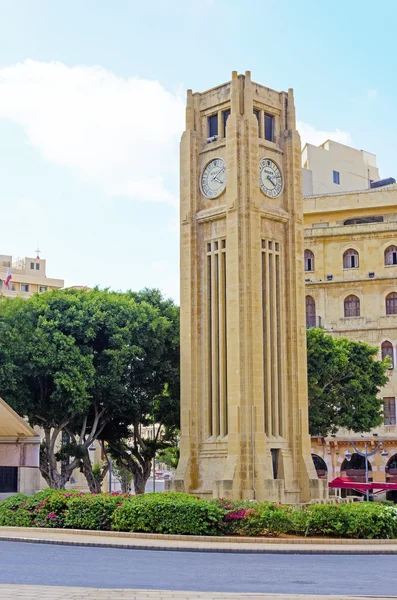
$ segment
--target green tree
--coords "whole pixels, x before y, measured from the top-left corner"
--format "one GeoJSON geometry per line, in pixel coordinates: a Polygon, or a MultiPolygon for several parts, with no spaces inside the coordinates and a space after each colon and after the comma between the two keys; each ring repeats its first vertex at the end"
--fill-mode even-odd
{"type": "Polygon", "coordinates": [[[74,470],[88,454],[87,449],[101,432],[108,402],[111,398],[102,382],[97,377],[98,366],[101,362],[99,343],[106,334],[108,323],[105,318],[104,303],[111,296],[106,292],[78,290],[63,290],[34,296],[27,301],[5,300],[0,303],[0,330],[2,334],[0,342],[0,392],[20,414],[27,416],[31,425],[42,427],[44,434],[40,457],[40,467],[42,475],[50,487],[63,488],[74,470]],[[61,432],[67,433],[68,441],[58,448],[61,432]],[[60,469],[59,461],[64,461],[60,469]]]}
{"type": "Polygon", "coordinates": [[[378,396],[380,389],[387,381],[386,370],[389,365],[388,358],[383,361],[375,360],[378,349],[361,342],[352,341],[346,338],[335,338],[326,334],[320,329],[307,329],[308,381],[309,407],[309,426],[311,435],[327,435],[334,432],[339,428],[345,428],[355,432],[365,432],[381,424],[383,401],[378,396]]]}
{"type": "MultiPolygon", "coordinates": [[[[157,316],[149,328],[145,328],[140,337],[140,355],[126,361],[123,375],[120,380],[120,410],[117,418],[112,420],[104,434],[113,457],[117,460],[118,464],[132,473],[136,495],[144,493],[146,484],[149,477],[152,464],[157,452],[175,444],[175,440],[179,429],[179,308],[170,300],[164,300],[159,291],[146,289],[138,293],[129,292],[130,297],[141,307],[151,307],[157,316]],[[150,428],[150,433],[143,434],[150,428]]],[[[130,324],[135,330],[137,326],[130,324]]]]}
{"type": "Polygon", "coordinates": [[[170,446],[159,452],[158,456],[158,460],[166,464],[168,468],[172,469],[176,469],[179,461],[180,451],[178,446],[170,446]]]}
{"type": "Polygon", "coordinates": [[[173,375],[178,374],[178,364],[174,365],[179,349],[178,344],[174,347],[177,322],[170,322],[165,313],[178,317],[177,309],[171,302],[163,301],[160,293],[147,290],[138,295],[96,290],[60,290],[34,296],[28,300],[5,300],[0,303],[0,393],[19,413],[27,417],[32,426],[40,426],[44,432],[40,464],[41,473],[50,487],[62,488],[69,479],[74,469],[79,466],[88,480],[91,491],[98,491],[108,465],[104,465],[101,475],[94,473],[88,451],[89,446],[97,439],[103,441],[106,426],[115,445],[120,447],[120,435],[129,437],[131,428],[136,431],[139,418],[145,423],[162,411],[156,409],[162,395],[168,411],[168,421],[177,418],[177,396],[171,403],[169,389],[177,389],[173,375]],[[62,431],[68,436],[59,449],[59,442],[62,431]],[[146,299],[154,298],[162,308],[149,303],[146,299]],[[134,408],[137,404],[143,409],[131,411],[131,401],[134,408]]]}

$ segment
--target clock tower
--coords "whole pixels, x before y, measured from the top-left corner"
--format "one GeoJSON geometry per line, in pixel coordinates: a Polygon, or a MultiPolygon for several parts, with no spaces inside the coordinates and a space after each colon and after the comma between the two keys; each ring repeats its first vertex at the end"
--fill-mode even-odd
{"type": "Polygon", "coordinates": [[[324,483],[319,481],[312,461],[308,428],[307,374],[304,305],[303,234],[300,140],[296,127],[293,91],[278,92],[253,82],[248,71],[243,76],[233,72],[231,81],[202,93],[187,93],[186,126],[181,143],[181,196],[180,200],[181,254],[181,454],[173,488],[207,497],[250,498],[291,503],[305,502],[325,495],[324,483]]]}

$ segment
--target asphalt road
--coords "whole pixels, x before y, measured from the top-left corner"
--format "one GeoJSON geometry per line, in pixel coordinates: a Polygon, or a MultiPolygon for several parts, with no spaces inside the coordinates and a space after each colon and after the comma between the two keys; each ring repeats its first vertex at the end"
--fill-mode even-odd
{"type": "Polygon", "coordinates": [[[0,542],[0,583],[117,588],[173,589],[187,591],[288,593],[315,594],[378,595],[396,595],[397,583],[396,557],[392,555],[277,555],[191,552],[151,551],[80,547],[16,542],[0,542]]]}

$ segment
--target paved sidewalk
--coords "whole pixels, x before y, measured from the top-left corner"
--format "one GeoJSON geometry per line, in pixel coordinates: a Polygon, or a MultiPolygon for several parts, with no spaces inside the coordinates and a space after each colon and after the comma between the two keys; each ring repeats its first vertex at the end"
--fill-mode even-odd
{"type": "Polygon", "coordinates": [[[8,585],[0,584],[0,600],[130,600],[257,600],[356,600],[368,598],[383,600],[387,600],[392,597],[378,596],[374,597],[358,596],[303,595],[253,594],[213,593],[153,590],[111,589],[65,587],[18,585],[8,585]]]}
{"type": "Polygon", "coordinates": [[[12,528],[0,527],[0,540],[29,542],[36,543],[59,544],[98,547],[112,547],[130,549],[187,551],[200,552],[236,552],[240,553],[329,554],[397,554],[397,540],[308,540],[291,540],[279,538],[260,539],[256,538],[249,542],[235,541],[228,541],[234,538],[225,539],[207,538],[203,540],[186,536],[164,536],[103,532],[41,529],[27,528],[12,528]]]}

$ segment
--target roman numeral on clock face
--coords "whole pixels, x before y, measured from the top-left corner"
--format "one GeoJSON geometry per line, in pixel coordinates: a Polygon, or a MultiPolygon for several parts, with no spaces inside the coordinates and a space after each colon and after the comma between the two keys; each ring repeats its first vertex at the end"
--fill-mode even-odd
{"type": "Polygon", "coordinates": [[[225,161],[221,158],[215,158],[206,165],[202,173],[200,180],[200,186],[202,194],[208,198],[216,198],[223,192],[226,186],[226,166],[225,161]]]}
{"type": "Polygon", "coordinates": [[[282,176],[279,168],[273,160],[268,158],[263,158],[259,164],[259,182],[261,191],[267,196],[274,198],[280,195],[282,191],[283,183],[282,176]]]}

